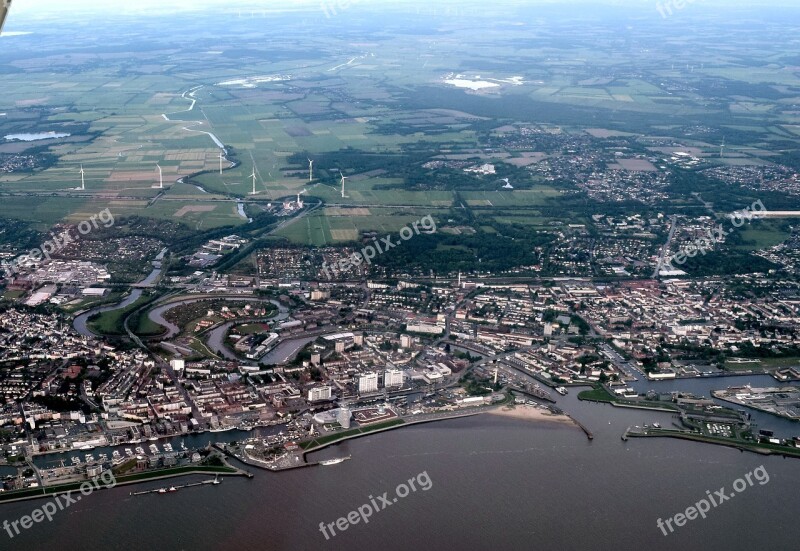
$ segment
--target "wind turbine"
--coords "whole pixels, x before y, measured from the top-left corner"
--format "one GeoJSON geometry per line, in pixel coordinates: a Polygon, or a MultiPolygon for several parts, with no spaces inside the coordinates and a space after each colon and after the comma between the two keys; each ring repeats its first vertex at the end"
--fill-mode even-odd
{"type": "Polygon", "coordinates": [[[159,173],[159,189],[163,189],[163,175],[162,166],[161,168],[159,164],[157,164],[157,168],[159,173]]]}
{"type": "Polygon", "coordinates": [[[251,175],[252,181],[252,190],[251,195],[255,195],[257,194],[256,189],[256,174],[255,169],[254,167],[251,175]]]}
{"type": "Polygon", "coordinates": [[[725,137],[723,135],[722,145],[721,143],[720,152],[720,158],[724,158],[725,141],[725,137]]]}
{"type": "Polygon", "coordinates": [[[83,191],[85,190],[85,172],[83,167],[81,163],[80,171],[81,179],[81,185],[80,190],[83,191]]]}
{"type": "Polygon", "coordinates": [[[222,152],[220,152],[219,157],[219,170],[221,176],[223,172],[223,161],[224,157],[222,152]]]}
{"type": "Polygon", "coordinates": [[[339,171],[341,176],[341,196],[342,198],[346,198],[345,191],[345,180],[349,178],[345,176],[344,176],[340,169],[339,171]]]}
{"type": "Polygon", "coordinates": [[[308,158],[309,164],[309,182],[313,181],[313,160],[309,159],[308,158]]]}

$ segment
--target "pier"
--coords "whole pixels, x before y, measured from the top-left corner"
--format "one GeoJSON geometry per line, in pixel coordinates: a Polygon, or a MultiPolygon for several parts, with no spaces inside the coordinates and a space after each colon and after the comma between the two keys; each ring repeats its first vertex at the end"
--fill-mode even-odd
{"type": "Polygon", "coordinates": [[[174,493],[181,489],[193,487],[212,485],[218,485],[222,482],[217,476],[214,479],[174,486],[170,486],[169,489],[163,487],[161,488],[136,492],[131,492],[129,496],[138,496],[150,494],[159,494],[174,493]]]}
{"type": "Polygon", "coordinates": [[[585,426],[568,413],[564,413],[586,434],[586,435],[589,440],[593,440],[593,433],[585,426]]]}
{"type": "Polygon", "coordinates": [[[509,386],[509,390],[514,393],[518,393],[526,396],[543,400],[552,403],[556,403],[556,400],[547,392],[540,388],[533,387],[529,390],[525,390],[518,387],[509,386]]]}

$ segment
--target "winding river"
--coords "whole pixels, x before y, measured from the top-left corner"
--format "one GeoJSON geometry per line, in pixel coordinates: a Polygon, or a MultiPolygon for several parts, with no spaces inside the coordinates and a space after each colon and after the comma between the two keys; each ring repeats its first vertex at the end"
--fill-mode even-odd
{"type": "MultiPolygon", "coordinates": [[[[278,308],[278,313],[270,319],[277,321],[283,321],[289,317],[289,309],[276,300],[260,298],[239,296],[235,297],[221,296],[203,296],[166,303],[151,310],[148,314],[149,320],[168,329],[162,339],[169,339],[175,336],[180,332],[180,328],[165,318],[164,314],[176,307],[202,301],[224,298],[231,301],[262,302],[270,302],[278,308]]],[[[225,345],[224,338],[228,329],[242,320],[225,322],[210,331],[206,340],[210,349],[216,351],[220,351],[226,359],[238,359],[236,355],[225,345]]],[[[278,348],[284,344],[283,342],[278,348]]]]}
{"type": "MultiPolygon", "coordinates": [[[[98,335],[91,331],[88,327],[88,322],[89,318],[96,314],[107,312],[119,309],[125,308],[140,298],[142,294],[142,289],[133,289],[127,297],[116,305],[111,305],[94,308],[87,311],[77,316],[73,322],[73,325],[76,331],[83,336],[90,337],[97,337],[98,335]]],[[[162,261],[168,249],[165,248],[161,250],[152,263],[153,269],[148,276],[136,285],[152,285],[160,275],[162,270],[162,261]]]]}
{"type": "Polygon", "coordinates": [[[142,289],[135,289],[122,301],[115,305],[100,307],[89,310],[76,317],[73,323],[75,330],[80,334],[87,337],[98,337],[98,335],[91,331],[88,327],[88,321],[90,317],[96,314],[102,313],[124,308],[133,303],[141,297],[142,293],[142,289]]]}

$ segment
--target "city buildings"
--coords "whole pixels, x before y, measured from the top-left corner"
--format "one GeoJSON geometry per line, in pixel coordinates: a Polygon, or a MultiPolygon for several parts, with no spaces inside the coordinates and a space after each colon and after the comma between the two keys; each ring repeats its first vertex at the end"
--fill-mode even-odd
{"type": "Polygon", "coordinates": [[[378,389],[378,373],[372,372],[360,376],[358,380],[358,392],[361,394],[376,392],[378,389]]]}

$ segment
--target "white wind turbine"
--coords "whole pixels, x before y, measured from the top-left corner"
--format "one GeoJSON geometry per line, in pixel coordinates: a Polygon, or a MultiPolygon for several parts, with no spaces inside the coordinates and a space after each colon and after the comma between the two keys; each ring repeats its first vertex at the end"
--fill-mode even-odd
{"type": "Polygon", "coordinates": [[[720,158],[724,158],[725,141],[725,137],[723,137],[722,143],[720,149],[720,158]]]}
{"type": "Polygon", "coordinates": [[[84,191],[85,189],[85,172],[83,167],[81,163],[80,169],[81,183],[80,191],[84,191]]]}
{"type": "Polygon", "coordinates": [[[223,172],[223,162],[224,156],[222,152],[220,152],[219,157],[219,172],[221,176],[223,172]]]}
{"type": "Polygon", "coordinates": [[[340,169],[339,171],[341,176],[341,196],[342,198],[346,198],[345,191],[345,180],[349,178],[345,176],[344,176],[340,169]]]}
{"type": "Polygon", "coordinates": [[[309,164],[309,182],[313,181],[313,160],[309,159],[308,158],[309,164]]]}
{"type": "Polygon", "coordinates": [[[252,181],[252,191],[249,195],[255,195],[257,194],[256,189],[256,172],[254,167],[251,175],[252,181]]]}

